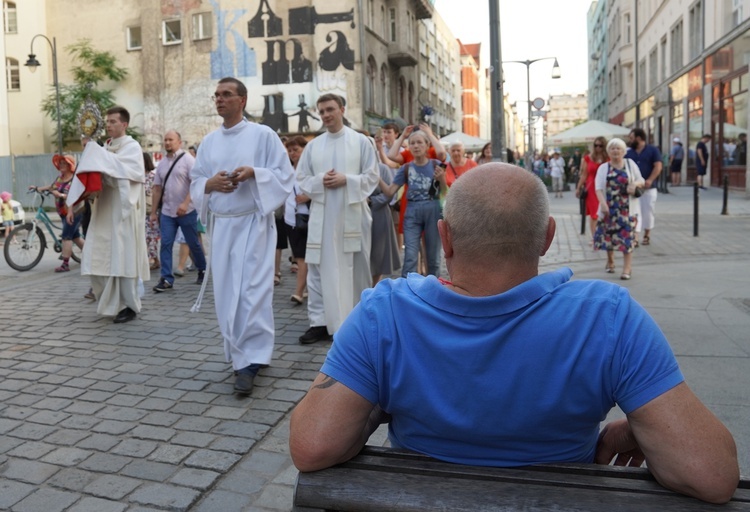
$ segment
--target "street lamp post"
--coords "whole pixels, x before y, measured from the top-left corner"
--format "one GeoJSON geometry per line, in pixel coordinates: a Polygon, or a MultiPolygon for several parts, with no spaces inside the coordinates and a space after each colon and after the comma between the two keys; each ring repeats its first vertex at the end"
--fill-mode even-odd
{"type": "Polygon", "coordinates": [[[53,76],[53,81],[55,88],[56,99],[57,117],[58,154],[62,154],[63,150],[63,140],[61,116],[60,93],[60,86],[58,78],[57,58],[56,49],[56,40],[53,36],[52,41],[46,36],[42,34],[37,34],[32,38],[31,42],[29,58],[25,64],[32,73],[41,65],[33,51],[33,45],[35,40],[40,36],[47,41],[51,48],[52,54],[53,76]]]}
{"type": "Polygon", "coordinates": [[[492,123],[491,138],[493,161],[507,162],[506,141],[506,135],[502,71],[499,0],[489,0],[490,26],[491,81],[494,86],[490,90],[491,100],[491,119],[492,123]]]}
{"type": "Polygon", "coordinates": [[[555,79],[559,79],[561,76],[560,68],[556,57],[545,57],[531,60],[517,61],[503,61],[503,64],[508,63],[516,63],[525,65],[527,73],[527,152],[529,169],[533,160],[532,126],[532,107],[530,89],[530,69],[531,65],[537,62],[545,60],[550,60],[554,59],[554,64],[552,70],[551,78],[555,79]]]}

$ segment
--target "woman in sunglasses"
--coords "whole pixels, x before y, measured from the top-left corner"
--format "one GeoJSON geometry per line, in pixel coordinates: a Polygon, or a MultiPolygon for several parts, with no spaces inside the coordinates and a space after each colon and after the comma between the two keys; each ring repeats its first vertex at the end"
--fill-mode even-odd
{"type": "Polygon", "coordinates": [[[592,151],[586,153],[583,158],[584,162],[581,167],[581,172],[576,191],[576,197],[580,198],[581,194],[585,194],[586,215],[589,217],[590,229],[592,237],[595,231],[599,208],[599,201],[595,193],[595,189],[594,182],[599,166],[609,160],[606,150],[607,141],[605,137],[599,135],[594,141],[592,151]]]}

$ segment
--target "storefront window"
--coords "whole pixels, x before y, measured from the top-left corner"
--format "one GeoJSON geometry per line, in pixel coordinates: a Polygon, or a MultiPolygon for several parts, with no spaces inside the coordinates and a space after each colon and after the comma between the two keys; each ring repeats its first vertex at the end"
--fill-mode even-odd
{"type": "Polygon", "coordinates": [[[703,134],[703,104],[701,96],[697,96],[688,101],[688,139],[687,143],[688,151],[688,166],[695,166],[695,149],[703,134]]]}
{"type": "Polygon", "coordinates": [[[733,42],[722,48],[709,57],[705,62],[705,83],[711,83],[724,77],[743,67],[745,63],[750,62],[750,30],[741,36],[736,38],[733,42]]]}

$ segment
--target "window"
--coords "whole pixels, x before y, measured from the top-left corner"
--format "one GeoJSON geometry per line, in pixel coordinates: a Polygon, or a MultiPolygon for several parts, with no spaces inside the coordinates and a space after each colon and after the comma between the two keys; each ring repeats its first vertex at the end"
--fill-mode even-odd
{"type": "Polygon", "coordinates": [[[743,4],[742,0],[732,0],[732,23],[731,28],[737,27],[743,20],[743,8],[742,4],[743,4]]]}
{"type": "Polygon", "coordinates": [[[667,79],[667,40],[666,36],[660,41],[660,58],[661,80],[664,81],[667,79]]]}
{"type": "Polygon", "coordinates": [[[133,27],[127,27],[127,50],[140,50],[142,47],[142,43],[141,26],[135,26],[133,27]]]}
{"type": "Polygon", "coordinates": [[[386,64],[382,64],[380,72],[380,85],[382,93],[380,97],[381,101],[380,109],[381,111],[380,113],[386,116],[390,115],[389,95],[388,94],[389,87],[388,78],[389,73],[388,68],[386,64]]]}
{"type": "Polygon", "coordinates": [[[376,94],[377,86],[376,88],[377,65],[373,57],[369,56],[367,64],[367,79],[366,102],[367,110],[374,112],[376,107],[376,94]]]}
{"type": "Polygon", "coordinates": [[[201,13],[197,13],[192,15],[193,36],[192,34],[193,40],[199,40],[210,39],[212,36],[212,12],[203,12],[201,13]]]}
{"type": "Polygon", "coordinates": [[[629,45],[632,41],[631,30],[631,17],[630,13],[626,13],[623,15],[624,25],[624,43],[629,45]]]}
{"type": "Polygon", "coordinates": [[[672,75],[682,68],[683,64],[683,30],[682,19],[677,24],[673,26],[670,32],[671,45],[670,60],[671,65],[670,68],[672,75]]]}
{"type": "Polygon", "coordinates": [[[386,16],[385,7],[381,5],[381,34],[383,38],[387,38],[387,20],[386,16]]]}
{"type": "Polygon", "coordinates": [[[639,61],[638,67],[638,72],[637,95],[635,96],[639,97],[645,93],[646,89],[646,73],[647,69],[646,64],[646,59],[644,58],[639,61]]]}
{"type": "Polygon", "coordinates": [[[181,20],[177,19],[172,20],[167,20],[163,21],[163,44],[166,45],[179,44],[182,40],[182,33],[181,20]]]}
{"type": "Polygon", "coordinates": [[[6,58],[6,75],[7,87],[8,91],[20,91],[20,76],[19,65],[18,60],[11,58],[6,58]]]}
{"type": "Polygon", "coordinates": [[[368,0],[368,24],[370,28],[374,28],[375,20],[375,9],[374,0],[368,0]]]}
{"type": "Polygon", "coordinates": [[[389,17],[390,33],[389,42],[397,42],[396,15],[396,8],[389,8],[389,17]]]}
{"type": "Polygon", "coordinates": [[[7,2],[3,2],[3,9],[4,29],[5,33],[17,33],[17,13],[16,6],[15,2],[9,2],[5,1],[7,2]]]}
{"type": "Polygon", "coordinates": [[[702,50],[703,42],[702,11],[701,1],[697,1],[689,10],[689,60],[693,60],[699,56],[702,50]]]}
{"type": "Polygon", "coordinates": [[[648,82],[650,91],[651,90],[655,89],[658,83],[658,49],[655,44],[649,53],[649,78],[648,82]]]}

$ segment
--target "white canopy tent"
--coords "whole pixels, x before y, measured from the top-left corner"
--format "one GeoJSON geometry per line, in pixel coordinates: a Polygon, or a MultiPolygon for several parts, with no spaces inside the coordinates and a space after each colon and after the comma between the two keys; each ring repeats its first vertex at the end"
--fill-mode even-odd
{"type": "Polygon", "coordinates": [[[481,138],[468,135],[462,132],[456,132],[440,139],[440,141],[444,146],[447,152],[449,149],[449,145],[454,142],[461,142],[464,146],[465,151],[470,152],[479,152],[489,141],[481,138]]]}
{"type": "Polygon", "coordinates": [[[547,137],[547,144],[551,146],[566,146],[587,144],[593,142],[596,137],[602,136],[609,140],[615,137],[623,138],[628,136],[630,129],[628,128],[596,120],[591,120],[559,133],[551,136],[547,137]]]}

